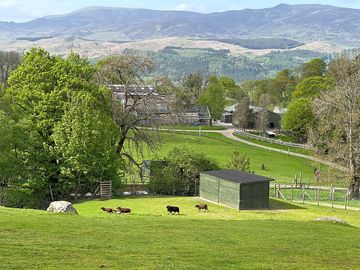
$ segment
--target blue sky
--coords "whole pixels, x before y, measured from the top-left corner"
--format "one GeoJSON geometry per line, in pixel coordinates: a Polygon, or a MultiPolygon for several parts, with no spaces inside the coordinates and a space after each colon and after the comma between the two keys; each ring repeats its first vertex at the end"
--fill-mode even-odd
{"type": "Polygon", "coordinates": [[[84,7],[93,6],[107,6],[122,7],[145,8],[169,10],[188,10],[207,13],[217,11],[222,11],[231,9],[260,8],[271,7],[280,3],[297,4],[308,4],[313,3],[326,4],[345,7],[356,8],[360,8],[360,0],[255,0],[251,1],[247,0],[0,0],[0,21],[13,21],[20,22],[43,16],[67,13],[84,7]]]}

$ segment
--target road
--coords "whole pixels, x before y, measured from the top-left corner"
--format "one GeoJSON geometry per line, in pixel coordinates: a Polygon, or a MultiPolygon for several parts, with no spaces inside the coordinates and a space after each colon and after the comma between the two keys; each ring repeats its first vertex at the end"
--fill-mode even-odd
{"type": "MultiPolygon", "coordinates": [[[[311,156],[293,152],[276,148],[266,146],[258,144],[239,138],[234,135],[236,129],[233,128],[228,126],[224,126],[228,129],[222,130],[204,130],[200,132],[205,133],[219,133],[232,140],[237,141],[241,143],[260,148],[275,152],[286,154],[290,156],[298,157],[302,158],[326,165],[337,169],[346,172],[348,171],[348,169],[344,167],[329,161],[321,159],[311,156]]],[[[188,132],[199,133],[199,130],[183,130],[165,129],[161,129],[164,130],[183,132],[188,132]]]]}

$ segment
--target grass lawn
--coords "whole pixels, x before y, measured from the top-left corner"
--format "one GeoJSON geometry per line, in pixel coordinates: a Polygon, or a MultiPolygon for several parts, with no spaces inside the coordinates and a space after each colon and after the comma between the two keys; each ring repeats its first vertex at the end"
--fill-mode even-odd
{"type": "Polygon", "coordinates": [[[199,198],[163,197],[142,197],[103,201],[89,201],[75,205],[81,216],[75,216],[64,214],[50,214],[42,211],[0,208],[0,270],[57,269],[216,269],[359,269],[360,261],[359,253],[360,245],[360,213],[305,205],[286,204],[280,201],[271,200],[271,210],[238,211],[211,204],[209,213],[200,213],[193,206],[199,202],[199,198]],[[110,215],[99,210],[101,206],[113,207],[120,206],[132,208],[133,213],[126,215],[110,215]],[[350,225],[344,225],[312,221],[320,216],[335,216],[345,219],[350,225]],[[165,208],[167,204],[179,205],[181,215],[167,215],[165,208]]]}
{"type": "Polygon", "coordinates": [[[313,150],[309,149],[305,149],[294,147],[289,147],[287,146],[274,143],[272,143],[265,141],[259,140],[252,138],[250,138],[236,133],[233,135],[244,140],[255,143],[261,145],[278,149],[292,152],[307,155],[314,155],[313,150]]]}
{"type": "Polygon", "coordinates": [[[156,159],[165,157],[174,147],[183,145],[203,153],[219,162],[221,166],[225,168],[227,163],[230,161],[233,150],[236,149],[241,153],[245,153],[250,158],[251,168],[256,174],[273,177],[278,183],[294,183],[294,175],[300,175],[301,170],[303,178],[303,183],[310,183],[314,181],[313,172],[314,163],[308,160],[270,151],[240,143],[225,137],[221,134],[215,133],[202,133],[201,138],[197,134],[183,133],[170,133],[164,132],[162,135],[163,143],[160,149],[153,154],[148,154],[147,158],[156,159]],[[260,169],[262,162],[265,166],[265,170],[260,169]]]}

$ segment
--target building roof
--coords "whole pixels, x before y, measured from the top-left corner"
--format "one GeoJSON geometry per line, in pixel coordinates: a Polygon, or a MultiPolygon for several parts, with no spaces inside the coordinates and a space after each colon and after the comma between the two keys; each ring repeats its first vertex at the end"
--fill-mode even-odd
{"type": "Polygon", "coordinates": [[[158,93],[156,91],[155,87],[154,87],[150,85],[127,85],[129,86],[121,85],[108,85],[108,88],[114,93],[125,94],[126,90],[127,91],[129,95],[139,95],[137,96],[146,95],[158,95],[158,93]]]}
{"type": "Polygon", "coordinates": [[[261,182],[266,182],[273,181],[274,179],[245,172],[244,172],[237,170],[217,170],[213,171],[207,171],[202,173],[219,178],[225,179],[234,182],[242,184],[252,183],[261,182]]]}

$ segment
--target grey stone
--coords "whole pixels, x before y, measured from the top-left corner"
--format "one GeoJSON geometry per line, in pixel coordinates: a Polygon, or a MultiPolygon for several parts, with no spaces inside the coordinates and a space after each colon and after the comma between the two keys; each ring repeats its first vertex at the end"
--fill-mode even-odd
{"type": "Polygon", "coordinates": [[[71,203],[66,201],[55,201],[51,203],[47,209],[48,212],[59,213],[67,213],[78,214],[77,210],[73,207],[71,203]]]}

